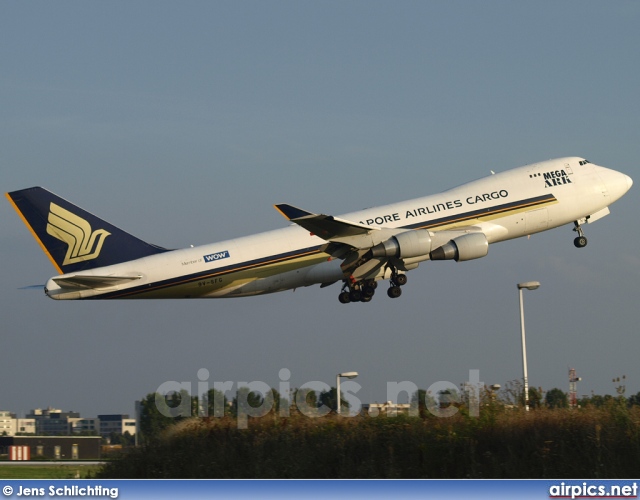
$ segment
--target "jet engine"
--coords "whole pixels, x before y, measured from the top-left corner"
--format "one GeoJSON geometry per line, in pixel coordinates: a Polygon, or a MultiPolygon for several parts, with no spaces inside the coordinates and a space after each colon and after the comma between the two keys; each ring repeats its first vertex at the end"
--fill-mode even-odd
{"type": "Polygon", "coordinates": [[[430,260],[448,260],[452,259],[457,262],[475,259],[487,256],[489,243],[484,233],[468,233],[453,239],[432,251],[430,254],[430,260]]]}
{"type": "Polygon", "coordinates": [[[431,250],[431,237],[427,229],[419,229],[417,230],[412,230],[400,233],[377,245],[371,248],[371,256],[374,258],[396,258],[403,259],[428,255],[431,250]]]}

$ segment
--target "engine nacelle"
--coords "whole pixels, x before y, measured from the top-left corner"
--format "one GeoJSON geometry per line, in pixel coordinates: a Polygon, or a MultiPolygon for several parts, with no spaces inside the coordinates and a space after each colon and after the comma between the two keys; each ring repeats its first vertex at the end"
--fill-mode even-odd
{"type": "Polygon", "coordinates": [[[431,250],[431,237],[427,229],[421,229],[417,230],[412,230],[400,233],[381,243],[371,248],[372,258],[391,258],[393,257],[402,259],[428,255],[431,250]]]}
{"type": "Polygon", "coordinates": [[[433,250],[430,254],[430,260],[448,260],[452,259],[457,262],[475,259],[487,256],[489,243],[484,233],[469,233],[458,237],[433,250]]]}

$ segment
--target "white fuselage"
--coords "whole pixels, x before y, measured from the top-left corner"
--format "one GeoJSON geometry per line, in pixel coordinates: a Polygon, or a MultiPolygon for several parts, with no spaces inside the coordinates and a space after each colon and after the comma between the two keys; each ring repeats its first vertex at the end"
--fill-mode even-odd
{"type": "MultiPolygon", "coordinates": [[[[589,163],[581,158],[571,157],[546,161],[513,169],[477,180],[438,194],[345,214],[339,218],[370,226],[401,230],[428,229],[437,241],[438,231],[482,231],[490,244],[531,234],[590,217],[596,219],[608,213],[607,207],[625,194],[631,185],[631,179],[622,173],[589,163]]],[[[328,243],[295,224],[284,228],[207,245],[166,252],[111,266],[76,273],[72,275],[119,276],[140,276],[136,280],[104,288],[70,291],[62,289],[50,279],[46,286],[48,296],[57,299],[123,298],[208,298],[255,295],[317,284],[327,284],[344,279],[339,260],[333,259],[322,249],[328,243]]],[[[412,260],[413,267],[430,256],[412,260]]],[[[381,271],[376,280],[385,274],[381,271]]]]}

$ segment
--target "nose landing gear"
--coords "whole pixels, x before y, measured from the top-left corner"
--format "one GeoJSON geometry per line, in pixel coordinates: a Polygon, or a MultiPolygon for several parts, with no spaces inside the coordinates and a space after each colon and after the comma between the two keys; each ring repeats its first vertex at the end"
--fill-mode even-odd
{"type": "Polygon", "coordinates": [[[584,222],[584,219],[580,221],[574,221],[574,227],[573,231],[577,232],[578,236],[574,240],[574,246],[578,248],[582,248],[586,246],[588,241],[584,234],[581,226],[581,222],[584,222]]]}

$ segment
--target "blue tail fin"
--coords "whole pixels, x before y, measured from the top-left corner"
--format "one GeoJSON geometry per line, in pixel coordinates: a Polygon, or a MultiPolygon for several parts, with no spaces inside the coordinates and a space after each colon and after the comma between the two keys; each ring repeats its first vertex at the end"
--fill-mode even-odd
{"type": "Polygon", "coordinates": [[[5,194],[59,272],[63,274],[116,264],[167,251],[166,249],[147,243],[123,231],[103,220],[61,198],[41,187],[34,187],[5,194]]]}

